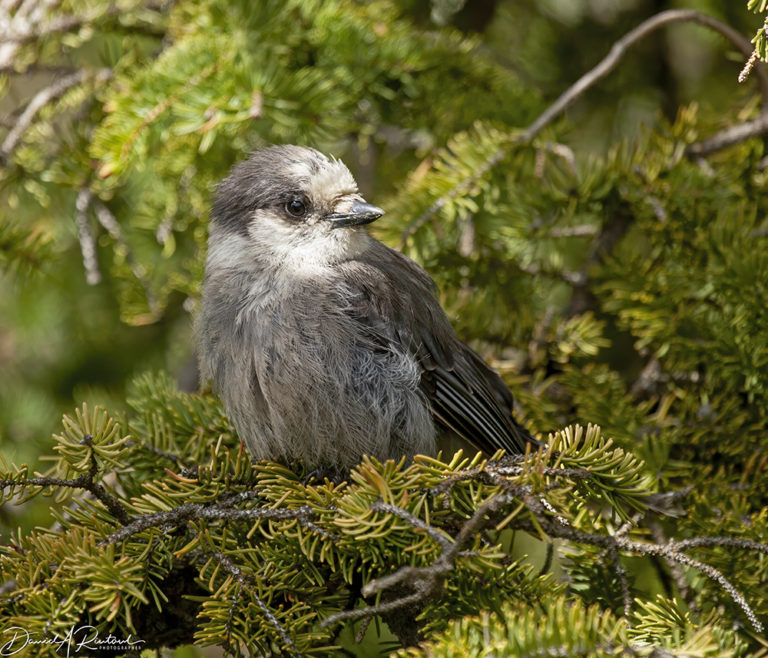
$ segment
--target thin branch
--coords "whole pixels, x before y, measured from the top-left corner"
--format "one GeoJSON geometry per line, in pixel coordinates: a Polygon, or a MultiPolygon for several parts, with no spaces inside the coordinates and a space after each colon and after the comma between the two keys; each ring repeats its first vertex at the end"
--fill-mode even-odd
{"type": "MultiPolygon", "coordinates": [[[[413,585],[418,589],[411,594],[379,604],[379,605],[353,609],[332,614],[320,623],[321,629],[342,621],[355,621],[362,618],[367,618],[379,615],[384,615],[421,602],[428,596],[413,585]]],[[[415,570],[416,568],[407,567],[403,570],[415,570]]]]}
{"type": "Polygon", "coordinates": [[[149,311],[153,316],[159,312],[159,303],[151,288],[146,269],[138,262],[123,236],[122,229],[115,216],[103,202],[97,199],[93,205],[97,219],[102,226],[109,234],[113,241],[124,250],[125,258],[134,276],[143,288],[149,311]]]}
{"type": "Polygon", "coordinates": [[[451,550],[454,542],[451,538],[447,536],[441,531],[431,526],[425,522],[399,507],[379,501],[371,505],[370,509],[373,511],[386,513],[403,519],[416,529],[423,531],[431,537],[436,542],[440,545],[443,551],[447,551],[451,550]]]}
{"type": "MultiPolygon", "coordinates": [[[[33,477],[11,478],[0,480],[0,488],[21,486],[59,487],[84,489],[90,493],[105,506],[110,513],[123,525],[129,525],[131,518],[123,504],[102,485],[94,480],[99,471],[95,456],[91,451],[89,471],[73,479],[49,477],[33,477]]],[[[82,440],[85,445],[92,445],[92,436],[85,435],[82,440]]]]}
{"type": "Polygon", "coordinates": [[[756,633],[763,634],[763,625],[754,612],[744,596],[719,570],[713,567],[674,550],[660,552],[665,559],[674,561],[684,565],[689,566],[699,571],[718,584],[721,588],[727,592],[734,602],[745,614],[756,633]]]}
{"type": "Polygon", "coordinates": [[[684,540],[673,540],[669,544],[677,550],[682,550],[701,547],[714,547],[735,548],[745,550],[754,551],[768,555],[768,544],[747,539],[726,537],[700,537],[684,540]]]}
{"type": "Polygon", "coordinates": [[[371,616],[364,618],[358,631],[355,636],[355,644],[361,644],[373,619],[371,616]]]}
{"type": "Polygon", "coordinates": [[[226,555],[212,546],[204,547],[200,546],[200,552],[216,561],[219,565],[223,566],[225,570],[239,586],[248,591],[267,621],[277,632],[283,643],[283,648],[288,650],[293,655],[299,657],[303,655],[298,649],[285,628],[276,617],[274,613],[266,604],[258,593],[256,584],[250,576],[244,572],[226,555]]]}
{"type": "MultiPolygon", "coordinates": [[[[668,10],[659,13],[644,21],[625,35],[614,44],[606,57],[570,87],[519,136],[517,143],[529,143],[539,132],[556,118],[572,103],[591,87],[610,73],[618,64],[630,48],[656,30],[671,23],[684,22],[701,25],[719,33],[748,58],[754,47],[745,37],[728,25],[712,17],[694,10],[668,10]]],[[[762,66],[758,70],[760,88],[764,106],[768,106],[768,76],[762,66]]]]}
{"type": "Polygon", "coordinates": [[[753,137],[765,134],[768,130],[768,112],[764,109],[763,113],[755,119],[731,126],[701,141],[690,144],[685,151],[686,155],[694,158],[703,157],[717,151],[747,140],[753,137]]]}
{"type": "Polygon", "coordinates": [[[0,159],[7,160],[31,125],[40,110],[47,105],[59,98],[70,89],[90,79],[98,83],[104,82],[112,77],[113,73],[111,69],[105,68],[96,70],[84,69],[71,74],[57,80],[49,86],[39,91],[28,104],[16,122],[13,128],[8,134],[0,147],[0,159]]]}
{"type": "Polygon", "coordinates": [[[627,576],[627,572],[621,563],[618,549],[614,547],[608,550],[607,553],[611,561],[614,571],[618,577],[622,595],[623,609],[623,613],[626,618],[630,616],[632,609],[632,597],[627,576]]]}
{"type": "Polygon", "coordinates": [[[101,280],[101,274],[98,265],[96,245],[96,241],[88,221],[87,211],[93,198],[93,194],[87,187],[83,187],[79,192],[76,201],[76,223],[78,235],[78,239],[80,244],[84,268],[86,272],[86,280],[89,285],[97,285],[101,280]]]}
{"type": "Polygon", "coordinates": [[[306,528],[327,538],[332,536],[327,531],[319,527],[310,520],[314,513],[311,508],[305,506],[295,509],[274,508],[233,509],[232,505],[242,499],[238,496],[229,496],[214,503],[186,503],[172,509],[144,514],[133,519],[130,523],[114,532],[102,541],[102,545],[115,544],[126,540],[138,533],[151,528],[174,528],[192,521],[204,519],[215,520],[290,520],[295,519],[306,528]]]}
{"type": "MultiPolygon", "coordinates": [[[[13,484],[22,484],[31,486],[50,487],[79,488],[87,491],[103,503],[114,517],[123,524],[130,523],[130,517],[127,512],[118,499],[108,492],[101,484],[94,482],[89,474],[84,474],[74,479],[68,479],[48,477],[31,477],[26,479],[22,482],[16,482],[13,484]]],[[[0,487],[10,485],[10,482],[0,482],[0,487]]]]}
{"type": "MultiPolygon", "coordinates": [[[[529,143],[548,125],[558,117],[576,100],[613,70],[631,47],[659,28],[674,23],[695,23],[719,33],[748,58],[752,52],[752,44],[737,31],[722,21],[694,10],[667,10],[650,17],[613,44],[607,56],[572,85],[535,120],[516,137],[499,148],[468,177],[460,181],[438,199],[403,231],[398,248],[402,248],[408,238],[435,215],[451,200],[470,187],[487,172],[502,161],[510,148],[529,143]]],[[[726,130],[703,142],[701,147],[693,144],[688,147],[693,153],[698,148],[709,148],[709,152],[736,143],[726,130]]],[[[756,70],[764,107],[768,108],[768,74],[761,65],[756,70]]],[[[740,140],[746,139],[752,135],[749,130],[740,132],[740,140]]],[[[757,130],[757,126],[750,126],[750,130],[757,130]]]]}

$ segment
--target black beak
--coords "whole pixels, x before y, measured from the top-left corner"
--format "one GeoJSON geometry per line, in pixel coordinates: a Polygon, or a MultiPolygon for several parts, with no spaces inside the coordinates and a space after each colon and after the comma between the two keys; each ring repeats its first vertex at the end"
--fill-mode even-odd
{"type": "Polygon", "coordinates": [[[332,228],[337,228],[367,224],[374,221],[386,213],[380,208],[364,202],[355,201],[347,212],[343,213],[333,213],[325,216],[324,219],[332,223],[332,228]]]}

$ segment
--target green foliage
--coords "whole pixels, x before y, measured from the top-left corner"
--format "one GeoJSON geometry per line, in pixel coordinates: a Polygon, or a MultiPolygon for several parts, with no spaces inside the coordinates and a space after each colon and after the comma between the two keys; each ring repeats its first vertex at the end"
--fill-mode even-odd
{"type": "Polygon", "coordinates": [[[656,603],[646,603],[631,622],[619,618],[595,605],[588,607],[579,602],[570,602],[564,597],[554,597],[542,605],[524,606],[505,605],[500,612],[466,617],[454,623],[448,631],[421,649],[400,650],[398,656],[475,657],[499,655],[532,656],[556,655],[600,657],[635,655],[640,656],[658,655],[659,647],[663,647],[667,656],[727,657],[744,655],[744,646],[740,645],[733,631],[715,627],[695,627],[671,602],[661,599],[656,603]]]}
{"type": "Polygon", "coordinates": [[[26,231],[21,227],[10,224],[0,225],[0,267],[12,273],[19,275],[29,275],[37,271],[50,256],[48,252],[48,243],[44,236],[26,231]]]}
{"type": "MultiPolygon", "coordinates": [[[[0,618],[5,626],[17,625],[45,637],[63,636],[70,626],[88,624],[121,637],[138,636],[152,645],[175,630],[180,638],[203,644],[223,644],[229,652],[291,650],[306,655],[326,655],[334,641],[334,628],[318,624],[359,598],[359,588],[402,567],[430,568],[454,540],[456,529],[508,492],[521,492],[494,508],[487,531],[469,535],[439,591],[422,602],[418,611],[424,630],[444,655],[461,655],[457,646],[471,655],[489,636],[493,646],[523,652],[559,645],[575,656],[628,644],[628,622],[564,592],[551,576],[513,559],[493,539],[500,528],[544,521],[524,499],[545,497],[562,525],[606,534],[612,526],[603,506],[619,517],[644,508],[652,485],[641,463],[602,438],[598,428],[570,428],[550,438],[549,448],[498,470],[505,477],[486,480],[478,474],[497,471],[478,455],[472,461],[457,454],[448,462],[421,456],[411,465],[365,460],[344,483],[305,484],[306,473],[274,463],[251,463],[225,420],[217,400],[173,391],[166,376],[143,376],[135,383],[127,426],[100,410],[84,408],[65,418],[54,449],[61,455],[45,476],[29,477],[24,469],[3,475],[3,484],[16,495],[55,491],[69,477],[88,471],[93,481],[76,480],[65,509],[55,513],[59,528],[19,535],[3,551],[0,576],[16,583],[1,599],[0,618]],[[218,432],[219,440],[197,455],[197,467],[178,470],[191,443],[200,444],[200,433],[218,432]],[[167,610],[186,606],[186,626],[165,628],[176,620],[167,610]],[[374,509],[376,502],[402,510],[402,517],[374,509]],[[116,520],[109,498],[127,513],[122,525],[116,520]],[[179,578],[185,581],[186,602],[178,602],[179,578]],[[480,608],[487,611],[480,621],[470,617],[480,608]],[[428,532],[408,519],[421,519],[428,532]]],[[[716,619],[699,629],[688,617],[671,616],[661,603],[639,609],[638,642],[654,647],[663,628],[676,629],[671,648],[684,647],[691,637],[710,646],[713,633],[721,633],[717,646],[735,646],[733,634],[715,630],[716,619]]],[[[574,556],[588,557],[590,550],[573,545],[574,556]]]]}
{"type": "MultiPolygon", "coordinates": [[[[251,464],[214,398],[175,392],[166,376],[144,376],[135,383],[128,421],[119,421],[102,410],[85,408],[66,418],[54,449],[61,454],[47,474],[31,477],[24,468],[3,475],[2,483],[14,497],[49,493],[68,483],[66,506],[54,512],[59,528],[18,535],[3,551],[0,576],[16,584],[0,598],[0,619],[5,626],[21,626],[37,637],[61,638],[72,625],[91,625],[120,637],[138,636],[154,647],[169,641],[224,645],[228,653],[286,651],[308,655],[327,655],[336,641],[334,627],[320,623],[360,600],[360,591],[401,568],[434,569],[460,535],[456,530],[478,518],[487,529],[467,535],[439,590],[419,602],[417,617],[435,655],[476,655],[493,647],[520,655],[558,649],[571,655],[618,655],[621,647],[647,653],[659,645],[684,655],[694,645],[708,655],[742,655],[746,647],[712,615],[695,621],[666,601],[638,603],[634,620],[618,618],[604,599],[587,607],[596,594],[610,590],[599,582],[618,573],[604,560],[586,587],[584,565],[601,561],[589,542],[612,536],[612,520],[646,508],[654,485],[643,463],[603,438],[598,428],[571,427],[550,437],[548,448],[506,465],[456,455],[448,462],[420,456],[411,464],[366,460],[342,483],[307,484],[303,470],[266,462],[251,464]],[[530,565],[515,559],[498,542],[502,528],[536,528],[546,536],[549,513],[568,532],[588,533],[570,545],[568,560],[561,565],[574,582],[569,594],[549,574],[536,573],[530,565]],[[190,445],[203,445],[200,434],[220,437],[195,455],[196,467],[189,465],[190,445]],[[527,500],[547,501],[543,513],[527,500]],[[126,514],[121,524],[115,516],[116,507],[126,514]],[[184,625],[176,618],[183,607],[184,625]]],[[[365,601],[374,605],[391,599],[391,593],[381,591],[365,601]]],[[[754,601],[764,606],[764,598],[754,591],[754,601]]],[[[633,549],[643,554],[642,542],[633,549]]]]}
{"type": "MultiPolygon", "coordinates": [[[[753,628],[767,621],[768,370],[765,143],[757,137],[694,159],[690,147],[723,127],[753,119],[760,109],[748,85],[736,90],[731,69],[703,63],[724,60],[719,43],[695,60],[696,38],[672,32],[666,46],[628,55],[605,85],[529,140],[523,129],[545,107],[540,97],[558,94],[642,16],[627,3],[586,3],[499,2],[488,24],[469,24],[478,7],[433,3],[444,26],[427,22],[426,9],[406,0],[299,0],[106,3],[75,0],[57,5],[48,18],[78,17],[75,27],[4,43],[0,56],[16,50],[0,81],[0,200],[0,431],[9,460],[1,479],[9,519],[28,526],[4,541],[1,575],[0,626],[15,624],[48,637],[85,623],[158,646],[219,643],[229,652],[333,654],[370,605],[385,606],[420,589],[430,595],[376,618],[378,628],[416,624],[430,655],[568,654],[760,655],[765,641],[753,628]],[[428,267],[458,331],[508,379],[527,427],[551,438],[542,452],[503,466],[457,455],[402,464],[363,462],[344,483],[310,483],[301,464],[251,464],[214,396],[181,393],[169,375],[134,375],[167,367],[176,373],[191,351],[190,320],[203,272],[208,210],[214,186],[250,149],[274,142],[309,144],[341,156],[353,169],[367,198],[388,210],[371,232],[428,267]],[[37,94],[77,70],[88,74],[35,111],[11,148],[9,138],[37,94]],[[41,439],[60,406],[70,409],[84,400],[108,403],[109,412],[90,404],[67,416],[52,445],[41,439]],[[102,283],[86,287],[81,252],[91,243],[102,283]],[[479,524],[454,555],[450,546],[471,523],[479,524]],[[50,458],[50,471],[34,476],[38,454],[50,458]],[[707,538],[668,554],[671,536],[678,542],[707,538]],[[381,578],[409,573],[396,587],[383,587],[381,578]],[[694,487],[665,506],[662,494],[694,487]],[[675,76],[671,89],[655,86],[663,76],[675,76]],[[653,114],[666,101],[666,120],[653,114]]],[[[736,21],[732,4],[709,2],[713,12],[736,21]]],[[[751,1],[748,8],[764,14],[765,2],[751,1]]],[[[765,57],[763,29],[754,41],[765,57]]]]}

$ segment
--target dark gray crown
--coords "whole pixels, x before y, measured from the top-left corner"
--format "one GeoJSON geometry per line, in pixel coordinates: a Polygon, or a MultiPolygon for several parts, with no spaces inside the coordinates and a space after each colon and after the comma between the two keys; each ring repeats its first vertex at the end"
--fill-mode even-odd
{"type": "Polygon", "coordinates": [[[330,162],[325,155],[312,148],[292,145],[279,145],[268,147],[255,152],[245,161],[235,165],[228,176],[218,186],[212,210],[212,220],[226,231],[245,232],[249,218],[255,210],[283,204],[291,198],[302,194],[309,185],[309,177],[318,172],[330,162]]]}

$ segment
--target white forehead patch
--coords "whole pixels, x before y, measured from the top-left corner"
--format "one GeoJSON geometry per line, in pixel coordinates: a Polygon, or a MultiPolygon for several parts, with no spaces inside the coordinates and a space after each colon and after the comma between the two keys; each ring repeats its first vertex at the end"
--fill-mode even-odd
{"type": "Polygon", "coordinates": [[[286,166],[286,172],[303,187],[311,199],[316,203],[323,201],[332,201],[342,196],[356,194],[358,190],[357,185],[351,173],[341,160],[327,156],[312,149],[305,149],[307,157],[300,157],[289,162],[286,166]]]}
{"type": "Polygon", "coordinates": [[[312,200],[332,200],[347,195],[355,194],[358,190],[356,182],[346,166],[340,160],[332,159],[321,165],[320,169],[309,177],[309,183],[307,191],[312,200]]]}
{"type": "Polygon", "coordinates": [[[295,179],[300,180],[306,180],[312,177],[312,166],[314,163],[308,159],[302,159],[300,160],[295,160],[291,161],[286,165],[286,169],[289,175],[295,179]]]}

